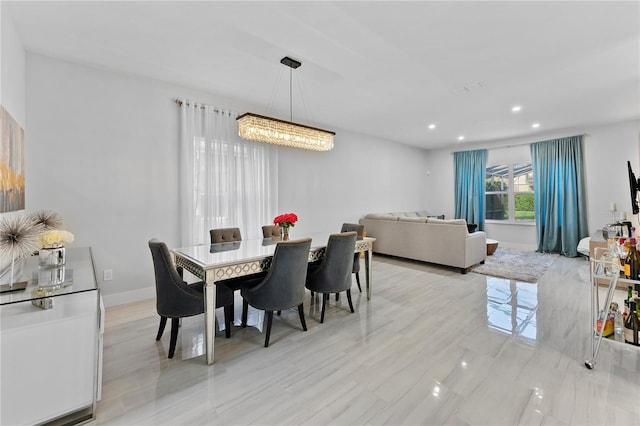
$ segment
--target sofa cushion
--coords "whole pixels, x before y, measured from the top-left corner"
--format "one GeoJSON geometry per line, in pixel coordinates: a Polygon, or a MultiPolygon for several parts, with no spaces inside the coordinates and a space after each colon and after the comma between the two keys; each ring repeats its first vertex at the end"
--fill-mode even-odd
{"type": "Polygon", "coordinates": [[[393,212],[395,213],[390,213],[391,215],[399,217],[419,217],[417,213],[415,212],[393,212]]]}
{"type": "Polygon", "coordinates": [[[459,225],[463,225],[466,227],[467,224],[465,219],[446,219],[428,218],[426,223],[443,224],[459,225]]]}
{"type": "Polygon", "coordinates": [[[397,219],[402,222],[412,222],[425,223],[427,222],[427,218],[425,217],[401,217],[397,219]]]}
{"type": "MultiPolygon", "coordinates": [[[[410,218],[414,219],[416,218],[420,219],[431,218],[443,219],[446,217],[443,215],[432,215],[425,211],[417,211],[413,212],[404,212],[382,213],[372,213],[365,215],[365,219],[374,219],[393,220],[397,220],[400,218],[410,218]]],[[[420,220],[417,222],[425,222],[424,220],[420,220]]]]}
{"type": "Polygon", "coordinates": [[[396,221],[398,220],[398,216],[393,216],[390,214],[379,214],[373,213],[371,214],[367,214],[364,218],[371,219],[380,219],[396,221]]]}

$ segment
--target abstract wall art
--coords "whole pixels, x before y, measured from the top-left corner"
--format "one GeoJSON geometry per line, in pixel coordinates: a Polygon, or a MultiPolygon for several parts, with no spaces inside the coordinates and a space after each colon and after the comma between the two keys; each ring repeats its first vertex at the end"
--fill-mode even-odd
{"type": "Polygon", "coordinates": [[[0,212],[1,213],[25,209],[25,185],[24,162],[24,131],[11,115],[0,105],[0,212]]]}

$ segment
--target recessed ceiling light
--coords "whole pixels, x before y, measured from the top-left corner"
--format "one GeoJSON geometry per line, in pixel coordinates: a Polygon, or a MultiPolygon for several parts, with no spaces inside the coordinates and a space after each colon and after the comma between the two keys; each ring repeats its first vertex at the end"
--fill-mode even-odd
{"type": "Polygon", "coordinates": [[[540,123],[533,123],[531,127],[534,128],[538,128],[540,127],[540,123]]]}
{"type": "Polygon", "coordinates": [[[513,111],[511,112],[517,112],[521,111],[521,107],[520,105],[516,105],[514,106],[513,106],[511,110],[513,111]]]}
{"type": "Polygon", "coordinates": [[[431,130],[435,129],[436,127],[436,125],[432,123],[433,124],[429,124],[428,128],[431,130]]]}
{"type": "Polygon", "coordinates": [[[462,135],[457,137],[458,141],[460,141],[464,140],[465,137],[462,135]]]}

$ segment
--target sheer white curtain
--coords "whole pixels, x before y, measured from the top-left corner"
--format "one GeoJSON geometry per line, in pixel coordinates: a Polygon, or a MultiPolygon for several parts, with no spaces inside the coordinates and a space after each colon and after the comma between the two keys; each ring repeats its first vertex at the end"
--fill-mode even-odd
{"type": "Polygon", "coordinates": [[[236,116],[235,112],[183,100],[180,108],[181,114],[180,154],[181,228],[182,246],[210,243],[209,230],[214,228],[239,227],[245,240],[262,236],[261,226],[270,223],[277,212],[277,147],[243,140],[237,134],[236,116]]]}

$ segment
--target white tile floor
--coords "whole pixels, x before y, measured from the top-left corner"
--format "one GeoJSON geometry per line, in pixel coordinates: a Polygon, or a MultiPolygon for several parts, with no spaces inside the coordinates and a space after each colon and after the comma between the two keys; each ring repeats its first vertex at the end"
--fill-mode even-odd
{"type": "Polygon", "coordinates": [[[318,323],[319,305],[305,301],[309,331],[302,332],[295,309],[275,319],[270,348],[262,348],[263,336],[256,328],[234,328],[228,341],[221,332],[216,339],[216,364],[207,367],[203,354],[203,316],[184,319],[174,360],[167,360],[169,330],[160,342],[154,341],[158,323],[153,300],[109,309],[105,337],[103,400],[99,403],[96,424],[140,425],[257,424],[270,425],[293,424],[428,424],[627,425],[640,424],[640,349],[607,341],[601,349],[595,370],[587,370],[583,365],[590,348],[588,261],[560,257],[537,284],[513,282],[472,273],[463,275],[452,269],[380,256],[374,256],[374,295],[370,302],[353,287],[356,314],[349,313],[345,297],[331,303],[323,325],[318,323]]]}

